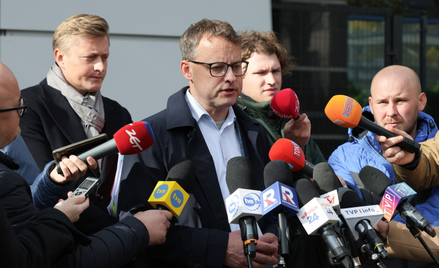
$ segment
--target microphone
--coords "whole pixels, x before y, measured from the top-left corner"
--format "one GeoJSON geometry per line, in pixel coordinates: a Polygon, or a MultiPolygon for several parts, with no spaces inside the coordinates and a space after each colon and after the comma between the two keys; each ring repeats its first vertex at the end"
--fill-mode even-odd
{"type": "Polygon", "coordinates": [[[328,247],[330,257],[338,262],[343,261],[348,254],[347,250],[343,246],[332,226],[339,221],[339,219],[332,207],[323,199],[319,197],[319,194],[309,179],[300,179],[295,182],[295,188],[298,196],[299,204],[302,205],[297,215],[302,225],[308,234],[312,235],[316,234],[320,234],[328,247]]]}
{"type": "Polygon", "coordinates": [[[250,258],[254,258],[256,254],[256,246],[258,238],[258,231],[256,222],[262,217],[261,199],[260,196],[261,191],[255,190],[256,186],[253,170],[250,161],[245,157],[239,156],[230,159],[227,164],[226,175],[226,181],[231,195],[225,200],[228,219],[230,223],[235,223],[239,224],[244,248],[244,253],[247,257],[250,266],[251,262],[250,258]]]}
{"type": "Polygon", "coordinates": [[[380,170],[374,167],[370,166],[364,166],[360,171],[358,175],[363,186],[358,184],[357,185],[363,197],[364,202],[370,204],[380,204],[383,195],[385,190],[389,186],[393,184],[388,177],[380,170]]]}
{"type": "Polygon", "coordinates": [[[367,206],[353,190],[349,189],[341,189],[339,193],[341,212],[345,222],[348,226],[355,239],[356,240],[360,239],[368,242],[376,253],[377,252],[384,260],[388,258],[387,252],[382,241],[377,236],[373,228],[383,216],[384,214],[380,207],[376,205],[367,206]]]}
{"type": "Polygon", "coordinates": [[[305,174],[312,178],[313,174],[314,165],[306,160],[303,152],[301,148],[296,143],[291,140],[284,138],[280,138],[271,147],[269,152],[269,156],[270,160],[282,160],[286,162],[290,167],[291,171],[294,172],[301,170],[305,174]]]}
{"type": "MultiPolygon", "coordinates": [[[[325,108],[325,113],[330,120],[337,125],[346,128],[353,128],[357,126],[372,132],[378,135],[381,135],[389,138],[397,136],[397,135],[380,126],[369,120],[362,115],[362,108],[360,104],[356,101],[348,96],[342,95],[334,95],[327,104],[325,108]]],[[[406,137],[405,136],[403,141],[397,144],[400,147],[404,150],[410,153],[414,153],[419,151],[420,144],[406,137]]]]}
{"type": "Polygon", "coordinates": [[[387,187],[391,186],[393,184],[392,183],[388,177],[380,170],[374,167],[370,166],[365,166],[360,170],[359,175],[359,176],[365,187],[367,189],[379,196],[382,197],[387,187]]]}
{"type": "Polygon", "coordinates": [[[295,92],[290,88],[286,88],[281,90],[273,96],[270,104],[272,109],[274,113],[280,117],[288,119],[292,119],[297,120],[300,116],[299,112],[300,106],[299,100],[295,92]]]}
{"type": "Polygon", "coordinates": [[[165,181],[159,181],[153,191],[148,200],[149,203],[155,208],[159,210],[167,210],[171,212],[173,216],[178,216],[180,215],[190,196],[186,191],[192,182],[195,172],[195,167],[191,160],[185,159],[181,159],[177,164],[172,167],[169,171],[165,181]]]}
{"type": "Polygon", "coordinates": [[[417,194],[414,190],[404,182],[396,184],[390,186],[386,189],[380,204],[380,208],[384,211],[384,216],[389,222],[398,212],[402,218],[406,221],[407,226],[415,227],[420,230],[424,231],[432,237],[435,237],[436,233],[435,231],[428,221],[423,217],[421,213],[414,208],[409,202],[417,194]]]}
{"type": "Polygon", "coordinates": [[[326,199],[332,207],[338,216],[340,214],[340,210],[339,199],[337,191],[338,188],[343,187],[337,176],[330,165],[326,162],[322,162],[315,165],[313,173],[313,183],[315,187],[321,195],[320,197],[326,199]]]}
{"type": "MultiPolygon", "coordinates": [[[[118,152],[124,155],[136,154],[148,148],[153,144],[155,140],[153,130],[147,121],[139,121],[127,125],[118,130],[113,136],[113,139],[107,141],[77,156],[81,160],[85,162],[88,156],[95,158],[96,160],[118,152]]],[[[58,162],[57,164],[57,171],[61,176],[63,173],[58,162]]]]}
{"type": "Polygon", "coordinates": [[[291,170],[287,163],[281,160],[273,160],[266,165],[264,169],[264,181],[266,188],[261,194],[263,202],[262,211],[262,215],[273,218],[274,220],[278,220],[279,228],[279,255],[286,257],[289,253],[287,229],[287,220],[297,214],[299,210],[298,201],[296,191],[292,186],[293,180],[291,170]]]}

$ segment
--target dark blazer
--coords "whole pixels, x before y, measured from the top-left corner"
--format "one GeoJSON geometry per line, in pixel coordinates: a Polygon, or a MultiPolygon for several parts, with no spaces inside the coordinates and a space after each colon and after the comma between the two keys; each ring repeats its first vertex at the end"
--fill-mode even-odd
{"type": "MultiPolygon", "coordinates": [[[[155,137],[155,143],[148,149],[136,155],[125,156],[122,171],[122,179],[118,202],[118,213],[122,219],[127,212],[151,208],[147,201],[157,182],[165,179],[168,171],[182,158],[187,158],[195,164],[195,177],[188,191],[193,197],[197,204],[179,217],[179,225],[174,226],[169,229],[165,244],[149,248],[151,258],[148,267],[222,267],[228,242],[228,236],[230,229],[224,203],[212,158],[198,125],[192,116],[184,97],[187,87],[172,95],[168,100],[167,109],[145,119],[152,127],[155,137]],[[202,226],[192,226],[199,221],[202,226]]],[[[268,154],[269,150],[267,136],[262,126],[243,112],[236,104],[233,108],[237,118],[244,146],[245,156],[249,158],[255,172],[255,180],[259,190],[265,189],[263,181],[263,171],[265,164],[269,162],[268,154]]],[[[263,232],[269,231],[263,219],[259,222],[263,232]]]]}
{"type": "MultiPolygon", "coordinates": [[[[20,125],[22,132],[22,136],[41,171],[47,163],[53,160],[52,151],[63,146],[86,139],[87,137],[83,129],[80,118],[71,107],[66,98],[62,95],[60,91],[47,85],[47,80],[45,79],[37,85],[22,90],[21,93],[28,106],[26,114],[21,118],[20,125]]],[[[88,171],[86,175],[82,179],[78,180],[77,185],[87,176],[99,177],[102,180],[95,198],[92,196],[90,200],[105,212],[110,199],[110,194],[112,187],[116,168],[117,158],[117,153],[104,158],[102,162],[103,175],[97,170],[88,171]]],[[[127,110],[115,101],[104,97],[103,98],[105,113],[105,125],[101,133],[106,133],[110,140],[116,131],[127,124],[132,122],[131,116],[127,110]]],[[[99,214],[89,213],[96,208],[92,205],[84,213],[77,225],[84,233],[91,234],[100,229],[93,229],[88,231],[78,226],[81,222],[86,221],[88,217],[83,215],[90,215],[90,221],[84,225],[88,228],[93,226],[93,222],[99,214]]]]}

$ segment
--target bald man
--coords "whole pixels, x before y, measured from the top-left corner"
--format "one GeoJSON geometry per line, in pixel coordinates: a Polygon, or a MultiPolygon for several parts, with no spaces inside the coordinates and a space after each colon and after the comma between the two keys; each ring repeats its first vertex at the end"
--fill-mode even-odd
{"type": "MultiPolygon", "coordinates": [[[[426,113],[422,112],[426,105],[427,99],[425,93],[421,92],[421,87],[419,79],[416,73],[408,67],[396,65],[392,65],[384,68],[377,73],[372,81],[370,90],[369,105],[363,108],[363,115],[383,127],[393,128],[402,130],[409,134],[416,142],[421,142],[434,137],[438,129],[433,118],[426,113]]],[[[349,188],[355,190],[360,197],[367,202],[371,203],[375,201],[363,195],[360,189],[364,187],[359,181],[358,175],[362,168],[368,165],[376,168],[382,171],[390,180],[392,184],[396,184],[392,166],[381,154],[380,143],[375,140],[376,135],[366,130],[358,128],[348,129],[349,141],[338,147],[330,156],[328,162],[334,170],[334,172],[344,180],[349,188]]],[[[421,205],[421,210],[428,215],[435,215],[431,205],[428,201],[421,205]]],[[[393,221],[404,223],[404,220],[398,215],[393,221]]]]}

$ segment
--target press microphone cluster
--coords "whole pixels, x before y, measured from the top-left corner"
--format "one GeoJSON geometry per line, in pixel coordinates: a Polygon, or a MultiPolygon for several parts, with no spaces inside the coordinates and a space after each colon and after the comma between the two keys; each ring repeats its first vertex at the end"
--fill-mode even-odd
{"type": "Polygon", "coordinates": [[[280,117],[288,119],[292,119],[297,120],[300,116],[299,112],[300,108],[300,103],[298,98],[295,92],[290,88],[285,88],[276,93],[272,99],[270,104],[272,109],[274,113],[280,117]]]}
{"type": "MultiPolygon", "coordinates": [[[[344,95],[334,95],[327,104],[324,111],[328,118],[334,123],[339,126],[346,128],[353,128],[357,126],[372,132],[378,135],[381,135],[389,138],[397,136],[397,135],[380,126],[369,120],[362,115],[362,108],[360,104],[354,99],[344,95]]],[[[406,151],[412,153],[419,152],[420,144],[406,137],[405,136],[403,141],[397,144],[401,148],[406,151]]]]}
{"type": "Polygon", "coordinates": [[[182,159],[170,169],[166,178],[165,181],[159,181],[153,191],[148,200],[149,203],[155,208],[159,210],[167,210],[171,212],[173,216],[178,216],[180,215],[190,196],[187,192],[193,179],[195,172],[195,167],[191,160],[186,159],[182,159]]]}
{"type": "MultiPolygon", "coordinates": [[[[85,163],[88,156],[90,156],[97,160],[104,157],[118,152],[123,155],[127,155],[136,154],[148,148],[153,144],[155,140],[153,130],[147,121],[141,121],[132,123],[125,126],[120,129],[113,135],[113,139],[112,139],[76,156],[85,163]]],[[[57,172],[62,175],[63,173],[58,162],[57,167],[57,172]]]]}

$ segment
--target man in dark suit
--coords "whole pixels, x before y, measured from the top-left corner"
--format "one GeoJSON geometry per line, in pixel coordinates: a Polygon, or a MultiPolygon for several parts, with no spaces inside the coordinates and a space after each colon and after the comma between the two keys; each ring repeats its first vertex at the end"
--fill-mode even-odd
{"type": "MultiPolygon", "coordinates": [[[[229,224],[224,200],[230,195],[225,178],[227,162],[233,157],[244,156],[248,158],[255,172],[254,179],[259,191],[264,188],[263,177],[263,169],[269,160],[268,156],[269,146],[266,134],[262,126],[244,113],[235,103],[241,91],[242,77],[248,65],[241,60],[240,47],[240,38],[231,25],[226,22],[204,19],[190,26],[180,39],[180,48],[182,53],[181,72],[189,84],[170,97],[165,110],[146,119],[153,129],[155,136],[155,143],[148,149],[136,155],[129,155],[124,157],[118,203],[118,213],[121,219],[139,209],[152,209],[147,200],[158,181],[164,180],[170,168],[183,158],[191,160],[195,166],[195,176],[187,191],[191,194],[195,204],[185,209],[178,219],[178,225],[172,226],[169,230],[166,243],[149,252],[151,257],[148,267],[247,267],[239,226],[229,224]]],[[[263,218],[259,223],[260,228],[264,234],[259,237],[256,256],[252,260],[254,268],[266,267],[267,263],[277,263],[277,238],[267,221],[263,218]]]]}
{"type": "MultiPolygon", "coordinates": [[[[109,38],[108,31],[109,27],[105,19],[95,15],[79,14],[69,18],[58,26],[53,35],[53,50],[55,62],[49,71],[46,78],[37,85],[22,90],[22,96],[27,100],[28,110],[26,116],[20,123],[22,131],[22,136],[41,171],[49,161],[53,160],[52,151],[60,147],[104,133],[111,139],[116,131],[125,125],[132,122],[129,112],[115,101],[102,96],[100,90],[107,71],[107,59],[109,55],[109,38]]],[[[92,234],[104,226],[94,226],[103,221],[92,221],[106,214],[106,209],[110,199],[109,196],[113,183],[117,160],[117,155],[113,154],[104,158],[99,163],[99,168],[89,172],[82,178],[77,181],[76,185],[80,184],[84,177],[91,176],[100,178],[101,182],[96,196],[91,196],[91,203],[90,208],[86,210],[78,223],[86,219],[91,224],[83,224],[88,228],[80,230],[92,234]],[[97,210],[95,205],[102,209],[102,214],[97,210]]],[[[114,223],[115,219],[106,218],[109,224],[114,223]]],[[[65,180],[52,183],[65,183],[65,180]]]]}

